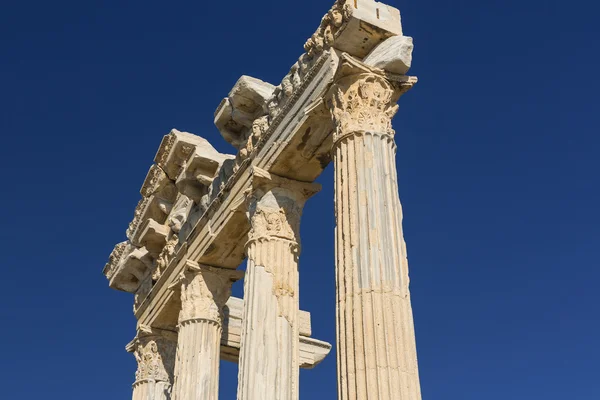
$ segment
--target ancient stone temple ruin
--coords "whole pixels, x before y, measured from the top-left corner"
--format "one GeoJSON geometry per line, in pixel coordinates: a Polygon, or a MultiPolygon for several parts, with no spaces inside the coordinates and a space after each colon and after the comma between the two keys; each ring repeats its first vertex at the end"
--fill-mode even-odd
{"type": "Polygon", "coordinates": [[[225,139],[237,149],[237,155],[220,154],[202,137],[174,130],[164,137],[140,191],[142,197],[127,230],[127,240],[116,245],[103,272],[112,288],[133,293],[137,333],[127,348],[137,359],[138,367],[133,386],[133,400],[217,400],[220,359],[239,363],[238,400],[297,400],[299,396],[299,368],[313,368],[329,354],[332,345],[311,337],[310,313],[299,310],[300,224],[304,203],[320,191],[314,181],[333,160],[335,175],[337,346],[338,393],[340,399],[417,400],[421,398],[409,287],[407,256],[402,227],[402,210],[398,195],[394,133],[390,122],[398,109],[397,102],[418,80],[408,75],[413,47],[412,38],[403,35],[399,10],[372,0],[338,0],[304,47],[304,52],[277,86],[243,75],[216,109],[214,123],[225,139]],[[244,279],[244,299],[231,297],[231,283],[244,279]],[[237,269],[246,259],[246,273],[237,269]]]}

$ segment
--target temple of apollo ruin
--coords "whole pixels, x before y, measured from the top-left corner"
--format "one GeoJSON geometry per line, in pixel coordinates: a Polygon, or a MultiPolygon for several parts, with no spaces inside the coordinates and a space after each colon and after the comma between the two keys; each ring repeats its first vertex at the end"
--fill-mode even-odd
{"type": "Polygon", "coordinates": [[[133,381],[133,400],[218,400],[220,359],[239,364],[237,400],[297,400],[299,396],[299,368],[315,368],[330,352],[332,345],[311,336],[311,314],[299,309],[300,224],[304,204],[320,192],[315,180],[332,160],[335,173],[335,200],[336,341],[338,396],[340,400],[421,400],[406,253],[396,172],[394,131],[390,122],[398,110],[397,102],[418,80],[408,75],[413,49],[412,38],[403,35],[399,9],[371,0],[337,0],[283,80],[276,85],[243,75],[216,108],[214,122],[224,139],[237,149],[237,154],[221,154],[203,137],[174,129],[164,137],[141,188],[141,198],[126,232],[127,240],[115,246],[103,271],[111,288],[134,294],[133,310],[137,321],[135,338],[125,347],[137,360],[138,368],[133,381]],[[231,297],[231,284],[243,279],[244,298],[231,297]],[[246,273],[237,268],[246,260],[246,273]]]}

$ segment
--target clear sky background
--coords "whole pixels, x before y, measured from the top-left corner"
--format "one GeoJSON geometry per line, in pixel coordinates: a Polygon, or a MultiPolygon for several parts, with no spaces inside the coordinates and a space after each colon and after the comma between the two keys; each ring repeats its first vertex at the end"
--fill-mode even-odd
{"type": "MultiPolygon", "coordinates": [[[[400,189],[404,210],[423,398],[441,400],[600,399],[598,298],[600,234],[599,139],[599,7],[590,1],[442,0],[388,0],[402,12],[405,33],[416,39],[412,74],[420,77],[418,86],[402,98],[396,122],[400,189]]],[[[302,52],[304,42],[315,30],[334,0],[272,1],[3,1],[0,12],[0,166],[3,176],[0,233],[0,381],[3,399],[98,400],[131,398],[135,360],[123,347],[135,334],[131,295],[111,290],[101,272],[113,245],[125,239],[125,231],[139,197],[139,190],[163,135],[173,128],[202,135],[223,152],[233,152],[213,125],[213,111],[243,73],[277,84],[302,52]]],[[[312,313],[314,337],[335,343],[333,178],[331,165],[319,179],[324,190],[307,204],[302,225],[301,307],[312,313]]],[[[317,369],[301,372],[301,399],[336,399],[335,349],[317,369]]],[[[221,399],[235,399],[237,366],[223,362],[221,399]]]]}

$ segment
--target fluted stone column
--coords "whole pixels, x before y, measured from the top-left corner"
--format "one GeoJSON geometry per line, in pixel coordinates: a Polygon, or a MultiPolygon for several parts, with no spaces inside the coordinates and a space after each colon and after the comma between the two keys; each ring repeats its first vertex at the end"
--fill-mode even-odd
{"type": "Polygon", "coordinates": [[[173,381],[175,353],[177,340],[177,334],[173,332],[151,329],[145,327],[141,327],[136,338],[127,346],[127,351],[132,352],[134,354],[138,364],[135,383],[133,385],[133,400],[167,400],[171,399],[171,385],[173,381]]]}
{"type": "Polygon", "coordinates": [[[294,181],[276,176],[254,167],[253,172],[253,188],[247,197],[251,229],[247,246],[248,261],[244,287],[244,311],[242,325],[238,388],[238,400],[297,400],[299,393],[299,334],[298,259],[300,251],[299,229],[301,213],[306,200],[321,189],[319,185],[294,181]]]}
{"type": "Polygon", "coordinates": [[[402,228],[402,210],[399,198],[395,157],[396,149],[391,121],[398,108],[396,103],[401,93],[411,86],[403,77],[385,77],[355,62],[353,66],[344,64],[327,100],[335,125],[333,155],[335,171],[336,237],[338,387],[340,400],[417,400],[421,399],[413,320],[409,290],[409,280],[406,248],[402,228]]]}
{"type": "Polygon", "coordinates": [[[173,393],[173,400],[218,400],[220,349],[223,316],[222,311],[223,307],[230,296],[232,283],[242,277],[243,272],[211,267],[188,261],[186,268],[179,281],[170,288],[181,290],[181,309],[179,317],[179,334],[175,366],[175,381],[173,393]]]}

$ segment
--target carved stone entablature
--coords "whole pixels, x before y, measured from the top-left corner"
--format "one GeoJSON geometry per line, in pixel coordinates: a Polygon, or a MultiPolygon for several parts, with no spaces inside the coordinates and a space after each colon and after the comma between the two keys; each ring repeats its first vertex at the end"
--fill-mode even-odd
{"type": "Polygon", "coordinates": [[[146,198],[154,195],[169,202],[173,202],[177,195],[177,189],[174,184],[174,183],[158,165],[154,164],[150,169],[140,191],[141,195],[146,198]]]}
{"type": "Polygon", "coordinates": [[[236,156],[218,153],[209,142],[203,139],[203,143],[197,145],[185,163],[185,167],[177,178],[176,184],[179,192],[194,200],[195,204],[201,204],[203,195],[208,194],[210,187],[222,164],[229,160],[233,160],[236,156]]]}
{"type": "Polygon", "coordinates": [[[156,163],[167,175],[171,180],[175,181],[180,174],[186,162],[194,150],[195,146],[205,146],[207,141],[201,137],[190,133],[180,131],[173,129],[169,134],[164,137],[155,158],[156,163]]]}
{"type": "Polygon", "coordinates": [[[156,261],[156,267],[153,273],[152,278],[155,282],[160,278],[168,266],[175,255],[177,246],[180,241],[177,235],[173,234],[169,239],[164,247],[161,252],[156,261]]]}
{"type": "Polygon", "coordinates": [[[201,205],[197,205],[190,199],[187,201],[183,201],[179,207],[172,213],[172,218],[169,222],[172,230],[177,233],[180,240],[180,245],[187,241],[188,237],[206,210],[208,205],[209,204],[203,200],[207,200],[208,196],[204,196],[201,205]],[[181,229],[178,232],[177,229],[181,229]]]}
{"type": "Polygon", "coordinates": [[[151,329],[147,327],[141,326],[136,338],[125,347],[127,351],[134,354],[137,361],[138,367],[135,375],[137,380],[134,385],[143,382],[151,381],[173,383],[174,366],[176,353],[177,334],[173,332],[155,329],[151,329]]]}
{"type": "Polygon", "coordinates": [[[392,139],[395,133],[392,127],[391,121],[398,109],[397,101],[401,95],[412,87],[416,82],[417,78],[400,75],[394,75],[369,66],[346,54],[341,57],[342,59],[335,82],[326,98],[335,125],[334,142],[338,142],[346,136],[358,133],[365,133],[387,135],[392,139]]]}
{"type": "Polygon", "coordinates": [[[231,144],[239,150],[245,149],[248,140],[252,133],[253,124],[256,119],[266,114],[266,104],[276,88],[272,85],[255,78],[247,76],[242,76],[230,91],[229,96],[222,101],[215,112],[215,124],[225,139],[231,144]]]}
{"type": "Polygon", "coordinates": [[[252,228],[249,234],[249,243],[256,240],[271,239],[283,239],[298,244],[300,243],[300,220],[304,204],[308,198],[321,190],[320,184],[302,182],[291,180],[271,174],[259,168],[253,167],[252,172],[252,188],[247,195],[248,210],[252,228]]]}
{"type": "Polygon", "coordinates": [[[127,241],[119,243],[115,246],[109,257],[109,262],[104,266],[103,273],[109,281],[113,276],[117,270],[122,257],[126,250],[128,246],[128,242],[127,241]]]}
{"type": "Polygon", "coordinates": [[[109,284],[112,288],[123,291],[133,293],[137,291],[142,281],[153,268],[153,263],[152,256],[146,248],[137,248],[129,243],[124,251],[116,271],[110,276],[109,284]]]}
{"type": "Polygon", "coordinates": [[[181,297],[181,308],[179,319],[179,324],[192,320],[201,319],[210,320],[221,324],[223,317],[223,308],[230,296],[232,283],[243,277],[244,271],[239,271],[213,267],[199,264],[188,260],[184,272],[180,275],[179,279],[170,286],[170,289],[180,291],[181,297]]]}
{"type": "Polygon", "coordinates": [[[230,178],[233,176],[236,170],[236,160],[226,160],[221,166],[218,171],[216,176],[212,183],[211,187],[209,190],[209,194],[208,198],[206,202],[209,204],[214,200],[225,187],[230,178]]]}
{"type": "Polygon", "coordinates": [[[147,297],[151,291],[153,287],[153,277],[151,274],[147,274],[142,280],[134,296],[134,302],[133,309],[134,315],[147,297]]]}
{"type": "Polygon", "coordinates": [[[148,219],[140,228],[139,245],[145,247],[152,254],[154,258],[161,252],[165,244],[170,233],[169,227],[152,219],[148,219]]]}
{"type": "Polygon", "coordinates": [[[181,231],[181,229],[187,220],[192,209],[194,205],[194,201],[190,198],[184,194],[180,194],[168,218],[167,223],[170,229],[177,234],[181,231]]]}
{"type": "Polygon", "coordinates": [[[320,27],[304,46],[308,56],[318,55],[322,52],[332,47],[360,58],[364,57],[378,44],[389,37],[402,34],[402,29],[400,13],[398,9],[372,0],[337,0],[331,10],[322,20],[320,27]]]}
{"type": "Polygon", "coordinates": [[[127,231],[127,236],[131,242],[137,245],[140,245],[140,238],[142,231],[142,227],[147,220],[152,219],[160,224],[164,224],[172,209],[173,203],[156,195],[154,195],[148,198],[143,198],[138,204],[134,213],[134,218],[127,231]]]}
{"type": "Polygon", "coordinates": [[[295,92],[300,89],[308,72],[322,54],[333,49],[350,54],[359,58],[365,57],[380,43],[393,36],[402,35],[402,27],[399,9],[371,0],[338,0],[322,20],[321,24],[316,32],[306,43],[304,47],[306,51],[292,67],[290,71],[277,87],[267,104],[268,113],[271,120],[277,116],[295,92]]]}

